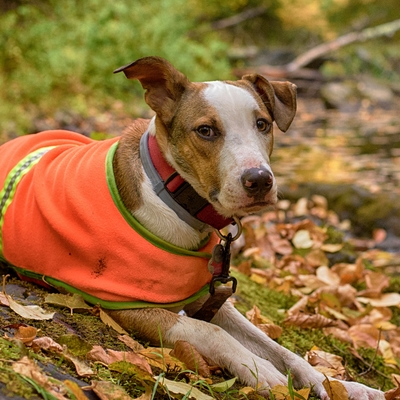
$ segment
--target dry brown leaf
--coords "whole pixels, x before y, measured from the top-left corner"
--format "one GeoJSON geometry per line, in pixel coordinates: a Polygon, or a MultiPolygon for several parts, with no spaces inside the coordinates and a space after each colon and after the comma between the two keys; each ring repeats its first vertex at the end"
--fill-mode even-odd
{"type": "Polygon", "coordinates": [[[386,293],[377,298],[359,297],[355,298],[361,303],[369,304],[374,307],[381,307],[400,306],[400,294],[398,293],[386,293]]]}
{"type": "Polygon", "coordinates": [[[129,334],[114,320],[105,312],[101,309],[100,310],[100,318],[105,325],[109,326],[119,333],[119,334],[128,335],[129,337],[129,334]]]}
{"type": "Polygon", "coordinates": [[[331,270],[336,273],[337,273],[340,278],[342,284],[348,284],[356,282],[363,278],[364,271],[364,267],[361,261],[357,260],[356,264],[340,263],[336,264],[332,266],[331,270]]]}
{"type": "Polygon", "coordinates": [[[17,373],[27,377],[31,379],[36,382],[39,386],[43,388],[51,394],[58,400],[68,400],[62,394],[61,388],[56,385],[54,381],[49,379],[47,375],[43,373],[39,366],[32,360],[25,356],[20,359],[22,360],[17,361],[12,364],[12,369],[17,373]]]}
{"type": "Polygon", "coordinates": [[[324,244],[321,246],[321,250],[325,252],[331,253],[335,253],[343,249],[344,244],[340,243],[338,244],[324,244]]]}
{"type": "Polygon", "coordinates": [[[305,259],[309,265],[315,268],[324,265],[328,265],[329,261],[324,252],[320,249],[312,249],[305,257],[305,259]]]}
{"type": "Polygon", "coordinates": [[[73,355],[67,350],[66,346],[64,346],[63,352],[63,356],[68,360],[73,363],[73,364],[75,368],[76,372],[79,376],[86,377],[90,376],[95,375],[95,373],[86,362],[73,355]]]}
{"type": "Polygon", "coordinates": [[[48,337],[41,337],[33,340],[33,344],[37,346],[41,349],[44,350],[58,353],[62,353],[63,352],[63,348],[59,343],[55,342],[52,338],[48,337]]]}
{"type": "Polygon", "coordinates": [[[135,352],[145,349],[143,348],[145,347],[131,337],[127,335],[121,335],[117,338],[121,341],[128,347],[135,352]]]}
{"type": "Polygon", "coordinates": [[[326,336],[332,336],[341,341],[345,343],[348,343],[353,344],[353,342],[350,336],[347,332],[346,330],[341,329],[337,327],[326,327],[328,328],[323,328],[323,331],[326,336]]]}
{"type": "Polygon", "coordinates": [[[346,374],[345,369],[342,363],[342,357],[338,356],[334,354],[325,352],[321,350],[314,346],[310,351],[306,353],[305,359],[309,362],[309,364],[315,367],[320,367],[327,368],[335,372],[333,374],[329,373],[329,376],[339,379],[345,378],[346,374]]]}
{"type": "Polygon", "coordinates": [[[313,315],[300,313],[286,317],[283,324],[288,325],[297,326],[304,329],[316,328],[320,328],[332,326],[336,326],[337,322],[318,314],[313,315]]]}
{"type": "Polygon", "coordinates": [[[329,396],[330,400],[349,400],[348,393],[344,385],[339,381],[335,381],[328,380],[327,378],[323,381],[323,385],[329,396]]]}
{"type": "Polygon", "coordinates": [[[99,361],[107,365],[116,362],[121,361],[125,361],[135,365],[141,368],[146,371],[150,374],[152,374],[151,368],[149,364],[146,360],[144,356],[139,355],[132,352],[116,351],[109,349],[105,350],[100,346],[93,346],[92,350],[87,353],[86,358],[93,361],[99,361]]]}
{"type": "Polygon", "coordinates": [[[175,343],[173,351],[170,354],[170,355],[177,358],[185,364],[187,368],[204,377],[209,377],[211,374],[209,367],[207,363],[202,356],[196,349],[196,348],[186,341],[179,340],[175,343]]]}
{"type": "Polygon", "coordinates": [[[305,296],[301,298],[287,311],[287,315],[290,315],[288,316],[295,314],[305,311],[307,306],[309,297],[307,296],[305,296]]]}
{"type": "Polygon", "coordinates": [[[350,327],[348,331],[349,335],[353,341],[355,350],[361,347],[367,347],[376,348],[379,336],[379,330],[371,325],[367,324],[358,324],[350,327]]]}
{"type": "Polygon", "coordinates": [[[171,349],[163,348],[157,348],[149,347],[142,350],[137,353],[144,356],[150,365],[159,368],[165,372],[167,369],[171,370],[176,369],[177,371],[185,369],[185,365],[181,361],[174,357],[170,356],[171,349]]]}
{"type": "Polygon", "coordinates": [[[394,388],[389,390],[385,392],[384,397],[385,395],[385,400],[399,400],[400,398],[400,387],[396,387],[394,388]]]}
{"type": "Polygon", "coordinates": [[[320,266],[316,271],[316,277],[327,285],[330,286],[336,286],[340,284],[340,277],[334,272],[329,268],[326,266],[320,266]]]}
{"type": "Polygon", "coordinates": [[[122,387],[107,381],[92,381],[91,384],[92,389],[101,400],[130,400],[132,399],[122,387]]]}
{"type": "Polygon", "coordinates": [[[276,339],[280,337],[282,333],[282,328],[279,326],[275,324],[271,323],[272,324],[261,324],[257,325],[258,328],[270,337],[270,338],[275,340],[276,339]]]}
{"type": "Polygon", "coordinates": [[[19,326],[17,331],[15,332],[14,337],[17,339],[21,340],[25,345],[30,346],[35,338],[37,333],[37,329],[31,326],[19,326]]]}

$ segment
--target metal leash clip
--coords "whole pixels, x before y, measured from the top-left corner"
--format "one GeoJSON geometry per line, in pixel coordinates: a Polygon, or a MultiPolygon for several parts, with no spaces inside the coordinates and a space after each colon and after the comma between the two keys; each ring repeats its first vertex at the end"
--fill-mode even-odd
{"type": "Polygon", "coordinates": [[[209,262],[209,269],[213,276],[210,285],[209,291],[212,296],[215,292],[215,284],[218,282],[225,284],[232,281],[232,293],[236,292],[237,283],[237,279],[229,275],[230,269],[230,264],[231,254],[230,247],[232,242],[239,238],[242,232],[242,227],[240,222],[238,218],[234,217],[238,230],[234,238],[230,232],[225,237],[220,231],[216,230],[217,234],[221,240],[219,244],[214,247],[213,251],[212,256],[209,262]],[[221,243],[226,242],[223,244],[221,243]]]}

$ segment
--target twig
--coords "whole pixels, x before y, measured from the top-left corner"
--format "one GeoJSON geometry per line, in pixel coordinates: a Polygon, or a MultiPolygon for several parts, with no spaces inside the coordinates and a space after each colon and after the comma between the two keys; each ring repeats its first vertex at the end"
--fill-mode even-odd
{"type": "Polygon", "coordinates": [[[245,21],[256,17],[266,12],[267,8],[264,6],[258,6],[260,7],[255,7],[244,11],[240,13],[230,17],[215,21],[211,23],[211,28],[214,30],[218,30],[227,28],[232,26],[237,25],[245,21]]]}
{"type": "Polygon", "coordinates": [[[373,357],[369,366],[366,370],[359,374],[359,376],[362,376],[370,372],[373,367],[373,364],[376,358],[379,349],[379,345],[381,338],[382,330],[383,329],[379,328],[379,332],[377,344],[375,349],[375,353],[374,353],[373,357]]]}

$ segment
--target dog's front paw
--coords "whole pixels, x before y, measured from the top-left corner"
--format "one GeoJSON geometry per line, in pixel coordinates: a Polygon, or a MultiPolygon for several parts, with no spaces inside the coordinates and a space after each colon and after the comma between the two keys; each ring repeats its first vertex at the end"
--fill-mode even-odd
{"type": "MultiPolygon", "coordinates": [[[[343,384],[347,391],[349,399],[354,400],[385,400],[384,394],[382,391],[370,388],[360,383],[344,381],[339,382],[343,384]]],[[[331,400],[327,392],[322,384],[319,383],[313,387],[314,392],[323,400],[331,400]]]]}
{"type": "Polygon", "coordinates": [[[268,361],[257,356],[252,355],[252,357],[247,360],[243,359],[240,365],[236,369],[235,374],[240,377],[240,380],[244,383],[255,388],[259,393],[268,398],[270,388],[271,388],[277,385],[287,385],[287,377],[281,373],[268,361]]]}

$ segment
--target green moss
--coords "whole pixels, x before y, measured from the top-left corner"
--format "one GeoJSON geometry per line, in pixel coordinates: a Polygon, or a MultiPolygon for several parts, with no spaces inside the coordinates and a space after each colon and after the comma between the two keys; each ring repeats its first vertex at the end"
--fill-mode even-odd
{"type": "Polygon", "coordinates": [[[258,283],[254,282],[244,275],[238,272],[233,272],[232,275],[234,275],[238,281],[237,302],[235,306],[243,313],[247,311],[255,305],[257,305],[265,316],[276,322],[282,321],[284,317],[283,313],[279,310],[285,310],[291,307],[296,301],[295,297],[278,292],[262,286],[258,283]]]}

